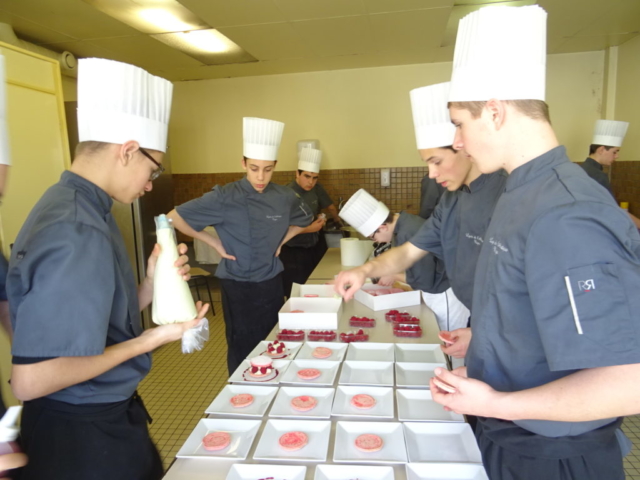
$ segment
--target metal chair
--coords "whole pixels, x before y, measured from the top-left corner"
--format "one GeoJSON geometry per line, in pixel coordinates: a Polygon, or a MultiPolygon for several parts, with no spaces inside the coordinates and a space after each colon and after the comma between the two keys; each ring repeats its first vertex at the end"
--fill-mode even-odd
{"type": "Polygon", "coordinates": [[[203,269],[197,267],[193,267],[190,271],[191,277],[188,283],[190,288],[195,288],[196,295],[198,300],[201,300],[200,291],[200,286],[205,286],[207,290],[208,295],[212,313],[215,315],[215,310],[211,292],[208,280],[208,278],[211,274],[207,271],[203,269]]]}

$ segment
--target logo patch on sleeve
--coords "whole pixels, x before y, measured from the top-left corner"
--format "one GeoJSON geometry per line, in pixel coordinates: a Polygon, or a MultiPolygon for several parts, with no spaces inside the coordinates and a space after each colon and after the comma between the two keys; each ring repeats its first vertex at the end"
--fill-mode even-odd
{"type": "Polygon", "coordinates": [[[588,279],[590,280],[578,281],[578,286],[580,291],[588,292],[596,289],[594,280],[592,279],[588,279]]]}

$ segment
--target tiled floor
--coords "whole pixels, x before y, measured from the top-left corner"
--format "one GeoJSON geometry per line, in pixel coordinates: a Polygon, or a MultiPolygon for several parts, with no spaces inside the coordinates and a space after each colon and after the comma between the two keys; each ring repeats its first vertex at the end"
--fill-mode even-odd
{"type": "MultiPolygon", "coordinates": [[[[224,324],[219,292],[213,291],[216,316],[209,314],[210,326],[210,339],[203,350],[190,355],[182,355],[179,343],[164,346],[154,353],[154,364],[151,372],[141,385],[139,390],[154,421],[150,428],[152,437],[158,446],[166,469],[171,464],[177,452],[200,419],[204,417],[204,411],[225,384],[228,377],[226,366],[226,344],[224,334],[224,324]]],[[[640,480],[640,415],[626,418],[622,429],[634,443],[634,449],[624,460],[626,480],[640,480]]]]}

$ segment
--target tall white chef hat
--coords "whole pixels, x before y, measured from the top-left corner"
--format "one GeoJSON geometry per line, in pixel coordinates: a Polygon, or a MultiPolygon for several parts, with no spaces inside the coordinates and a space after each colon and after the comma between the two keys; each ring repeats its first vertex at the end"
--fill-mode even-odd
{"type": "Polygon", "coordinates": [[[592,144],[595,145],[601,145],[611,147],[621,147],[629,125],[628,122],[609,120],[597,120],[595,126],[592,144]]]}
{"type": "Polygon", "coordinates": [[[486,101],[493,98],[501,100],[545,100],[546,50],[546,24],[547,14],[544,9],[536,5],[521,7],[491,6],[480,9],[460,19],[455,48],[449,101],[486,101]]]}
{"type": "Polygon", "coordinates": [[[111,60],[89,58],[79,60],[78,89],[78,121],[79,141],[95,141],[120,144],[133,139],[145,148],[165,152],[167,145],[167,134],[170,115],[173,85],[169,81],[152,75],[140,68],[111,60]]]}
{"type": "Polygon", "coordinates": [[[363,236],[368,237],[372,235],[384,222],[389,214],[389,210],[384,203],[380,202],[365,190],[361,189],[354,194],[339,212],[339,216],[349,224],[358,230],[363,236]]]}
{"type": "Polygon", "coordinates": [[[4,56],[0,55],[0,164],[11,165],[10,149],[9,140],[7,115],[6,80],[6,70],[4,56]]]}
{"type": "Polygon", "coordinates": [[[319,141],[317,140],[313,140],[309,139],[311,140],[301,140],[297,142],[297,151],[298,157],[299,159],[302,149],[307,147],[315,149],[319,149],[319,141]]]}
{"type": "Polygon", "coordinates": [[[455,128],[451,122],[447,105],[450,87],[450,82],[418,88],[411,91],[410,95],[417,146],[417,150],[451,146],[455,136],[455,128]]]}
{"type": "Polygon", "coordinates": [[[251,159],[275,161],[281,141],[285,124],[277,121],[266,119],[250,117],[243,117],[243,126],[244,156],[251,159]]]}
{"type": "Polygon", "coordinates": [[[298,165],[298,170],[306,171],[316,173],[320,173],[320,166],[322,158],[322,152],[317,149],[306,147],[301,150],[298,165]]]}

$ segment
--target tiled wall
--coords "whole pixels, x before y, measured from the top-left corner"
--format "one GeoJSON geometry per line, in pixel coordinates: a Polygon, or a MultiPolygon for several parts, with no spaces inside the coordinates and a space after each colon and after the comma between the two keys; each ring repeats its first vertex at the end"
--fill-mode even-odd
{"type": "Polygon", "coordinates": [[[619,202],[629,202],[629,211],[640,218],[640,160],[636,161],[631,161],[615,162],[613,165],[611,178],[612,184],[612,188],[616,197],[619,202]]]}
{"type": "MultiPolygon", "coordinates": [[[[403,210],[417,214],[419,210],[420,190],[421,179],[427,172],[426,167],[405,167],[401,168],[390,168],[391,174],[391,186],[384,188],[380,186],[380,168],[359,169],[322,170],[320,174],[320,181],[338,207],[341,197],[345,203],[359,188],[364,188],[379,200],[385,203],[393,213],[403,210]]],[[[208,191],[216,184],[222,185],[242,178],[245,173],[236,173],[212,174],[174,174],[174,199],[175,205],[179,205],[187,201],[200,196],[208,191]]],[[[272,182],[284,185],[295,179],[295,171],[276,171],[273,176],[272,182]]]]}

